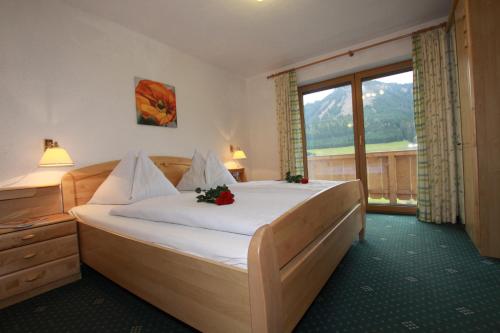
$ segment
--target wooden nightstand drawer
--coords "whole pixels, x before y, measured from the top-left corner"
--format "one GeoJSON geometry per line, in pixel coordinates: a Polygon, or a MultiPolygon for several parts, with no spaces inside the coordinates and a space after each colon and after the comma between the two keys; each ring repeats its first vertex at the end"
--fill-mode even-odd
{"type": "Polygon", "coordinates": [[[47,263],[24,270],[0,277],[0,299],[5,299],[18,294],[29,291],[36,288],[64,278],[73,275],[79,274],[80,270],[79,265],[79,255],[74,255],[69,257],[47,263]]]}
{"type": "Polygon", "coordinates": [[[77,235],[75,234],[28,245],[3,251],[0,251],[0,276],[4,275],[54,260],[70,256],[78,253],[78,246],[77,235]]]}
{"type": "Polygon", "coordinates": [[[60,187],[58,185],[38,186],[0,189],[0,309],[22,301],[66,284],[74,282],[81,278],[79,261],[77,227],[74,217],[62,212],[60,187]]]}
{"type": "Polygon", "coordinates": [[[38,242],[68,235],[76,233],[76,221],[70,221],[68,222],[58,223],[30,229],[0,235],[0,250],[4,250],[38,242]]]}

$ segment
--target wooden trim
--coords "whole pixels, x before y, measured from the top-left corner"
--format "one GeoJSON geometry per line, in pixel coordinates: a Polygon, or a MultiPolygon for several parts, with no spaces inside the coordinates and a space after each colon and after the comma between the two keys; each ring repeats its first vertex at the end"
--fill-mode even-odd
{"type": "Polygon", "coordinates": [[[453,0],[453,2],[449,12],[448,17],[446,24],[446,32],[449,32],[454,24],[455,18],[455,12],[458,5],[459,0],[453,0]]]}
{"type": "Polygon", "coordinates": [[[354,86],[356,93],[354,97],[355,109],[354,111],[356,119],[356,125],[357,137],[355,142],[356,146],[356,157],[355,155],[356,162],[357,172],[358,178],[362,181],[365,197],[365,201],[367,205],[368,199],[367,172],[366,155],[364,121],[363,105],[362,96],[362,88],[361,81],[357,73],[354,74],[355,80],[354,86]]]}
{"type": "Polygon", "coordinates": [[[273,230],[268,224],[258,229],[251,241],[248,252],[248,273],[250,300],[252,332],[283,332],[283,318],[280,272],[277,256],[273,230]]]}
{"type": "MultiPolygon", "coordinates": [[[[300,111],[300,115],[302,123],[302,134],[303,152],[304,174],[307,178],[308,176],[307,143],[305,127],[305,120],[303,100],[303,95],[329,89],[350,85],[353,98],[353,103],[352,107],[353,111],[353,133],[355,144],[358,135],[357,130],[358,127],[355,112],[354,98],[355,94],[354,79],[355,79],[354,74],[350,75],[347,75],[319,82],[301,86],[298,88],[300,111]]],[[[357,145],[355,145],[355,152],[357,152],[357,145]]],[[[357,173],[357,178],[360,178],[360,174],[357,173]]],[[[358,169],[357,164],[356,167],[358,169]]]]}
{"type": "MultiPolygon", "coordinates": [[[[34,190],[42,188],[59,186],[61,184],[57,183],[53,183],[49,184],[33,185],[18,186],[0,187],[0,193],[5,192],[21,190],[34,190]]],[[[3,198],[0,200],[4,200],[3,198]]]]}
{"type": "Polygon", "coordinates": [[[354,74],[349,74],[351,75],[346,75],[326,80],[319,82],[303,85],[299,87],[299,94],[307,94],[329,89],[340,87],[350,84],[354,83],[354,74]]]}
{"type": "Polygon", "coordinates": [[[400,205],[396,206],[382,205],[368,204],[367,207],[367,212],[372,213],[387,213],[391,214],[412,215],[416,215],[416,206],[410,206],[400,205]]]}
{"type": "Polygon", "coordinates": [[[413,64],[411,59],[391,64],[373,68],[355,73],[355,76],[361,81],[374,79],[390,75],[398,74],[403,72],[408,71],[413,69],[413,64]]]}
{"type": "Polygon", "coordinates": [[[364,186],[363,182],[361,181],[358,183],[359,187],[359,191],[361,199],[361,210],[362,228],[360,232],[359,233],[359,240],[362,241],[365,239],[366,225],[366,221],[367,201],[368,197],[365,195],[364,186]]]}
{"type": "Polygon", "coordinates": [[[447,22],[442,22],[442,23],[429,27],[417,30],[413,32],[405,34],[378,42],[374,43],[347,51],[339,53],[335,55],[315,61],[298,66],[269,75],[266,79],[270,79],[275,77],[292,71],[296,71],[305,68],[313,66],[321,63],[326,62],[342,57],[347,56],[352,57],[355,53],[371,48],[386,44],[392,42],[410,37],[414,35],[439,28],[446,27],[447,22]]]}
{"type": "Polygon", "coordinates": [[[469,64],[469,77],[462,77],[464,85],[468,85],[471,90],[471,104],[462,111],[473,113],[468,116],[462,113],[462,118],[470,121],[465,125],[473,128],[473,137],[466,148],[464,144],[464,153],[467,152],[465,170],[465,180],[470,185],[465,189],[466,195],[466,215],[468,210],[472,219],[465,223],[471,223],[476,232],[476,244],[481,255],[500,258],[500,224],[498,220],[500,213],[500,206],[498,202],[498,184],[500,184],[500,158],[498,152],[498,146],[500,142],[500,133],[497,128],[500,121],[500,97],[498,86],[498,81],[500,74],[500,24],[498,20],[500,16],[500,2],[496,0],[469,0],[465,3],[465,31],[457,31],[457,36],[462,35],[469,44],[465,46],[469,64]]]}
{"type": "Polygon", "coordinates": [[[300,115],[301,122],[302,144],[302,151],[303,161],[304,177],[308,178],[308,171],[307,150],[307,141],[305,127],[305,120],[303,104],[303,94],[301,91],[301,87],[299,87],[298,90],[299,101],[300,115]]]}

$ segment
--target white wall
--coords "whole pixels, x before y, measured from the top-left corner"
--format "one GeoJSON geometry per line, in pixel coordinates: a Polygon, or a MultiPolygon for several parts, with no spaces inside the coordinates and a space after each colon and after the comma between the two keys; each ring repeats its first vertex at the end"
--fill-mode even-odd
{"type": "MultiPolygon", "coordinates": [[[[251,179],[279,179],[279,148],[277,134],[277,125],[275,113],[275,103],[274,80],[265,78],[271,73],[265,73],[246,80],[246,87],[247,107],[246,122],[251,125],[248,130],[250,140],[247,149],[251,168],[250,175],[251,179]]],[[[317,82],[351,73],[406,60],[411,58],[411,38],[404,39],[356,53],[353,57],[345,57],[299,70],[297,74],[299,85],[317,82]]],[[[298,63],[286,67],[289,68],[294,67],[369,44],[404,34],[429,26],[437,24],[446,19],[442,18],[431,22],[359,44],[298,63]]],[[[271,72],[279,72],[287,68],[281,68],[271,72]]]]}
{"type": "MultiPolygon", "coordinates": [[[[243,123],[245,96],[245,82],[241,79],[123,27],[73,8],[54,0],[1,0],[0,6],[0,183],[24,175],[35,168],[42,153],[42,139],[55,138],[70,154],[78,166],[120,158],[130,149],[143,148],[150,154],[190,156],[196,147],[202,150],[215,149],[224,160],[229,158],[229,143],[247,146],[247,133],[243,123]],[[175,85],[177,95],[178,129],[137,125],[135,116],[134,75],[175,85]]],[[[57,181],[64,170],[42,173],[38,170],[19,183],[43,183],[57,181]]]]}

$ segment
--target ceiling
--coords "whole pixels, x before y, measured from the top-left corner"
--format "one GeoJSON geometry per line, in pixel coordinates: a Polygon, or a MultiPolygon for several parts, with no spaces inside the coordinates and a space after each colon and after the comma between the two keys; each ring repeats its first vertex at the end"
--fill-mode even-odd
{"type": "Polygon", "coordinates": [[[260,2],[255,0],[64,0],[66,3],[115,22],[219,67],[226,69],[244,78],[266,72],[300,61],[423,23],[447,15],[451,0],[266,0],[260,2]]]}

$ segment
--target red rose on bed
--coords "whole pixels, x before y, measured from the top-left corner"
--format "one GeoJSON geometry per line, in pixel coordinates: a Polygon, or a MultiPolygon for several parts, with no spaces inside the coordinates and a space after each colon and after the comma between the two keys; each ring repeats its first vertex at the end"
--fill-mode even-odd
{"type": "Polygon", "coordinates": [[[225,191],[220,193],[219,197],[216,198],[215,203],[218,205],[228,205],[233,203],[234,201],[234,195],[229,191],[225,191]]]}
{"type": "Polygon", "coordinates": [[[309,179],[305,177],[300,180],[301,184],[307,184],[309,181],[309,179]]]}
{"type": "Polygon", "coordinates": [[[140,80],[137,84],[135,91],[137,113],[139,118],[139,123],[152,124],[160,126],[165,126],[169,124],[176,124],[176,101],[174,88],[161,83],[149,80],[140,80]]]}

